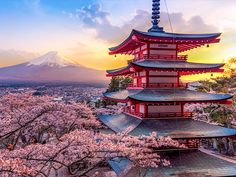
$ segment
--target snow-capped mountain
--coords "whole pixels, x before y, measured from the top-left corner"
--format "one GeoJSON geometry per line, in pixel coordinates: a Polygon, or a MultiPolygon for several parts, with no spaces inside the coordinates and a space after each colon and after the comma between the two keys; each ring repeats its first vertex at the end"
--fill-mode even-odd
{"type": "Polygon", "coordinates": [[[36,58],[28,62],[27,66],[37,66],[42,65],[40,66],[44,65],[52,67],[64,67],[76,65],[74,63],[67,61],[62,58],[57,54],[59,53],[52,51],[54,52],[49,52],[46,54],[42,56],[36,58]]]}
{"type": "Polygon", "coordinates": [[[28,62],[8,67],[0,68],[0,80],[11,81],[48,81],[52,82],[54,81],[61,82],[59,81],[66,82],[74,82],[90,84],[103,84],[108,82],[105,76],[105,72],[81,66],[69,61],[62,58],[55,52],[50,52],[42,56],[33,59],[28,62]]]}

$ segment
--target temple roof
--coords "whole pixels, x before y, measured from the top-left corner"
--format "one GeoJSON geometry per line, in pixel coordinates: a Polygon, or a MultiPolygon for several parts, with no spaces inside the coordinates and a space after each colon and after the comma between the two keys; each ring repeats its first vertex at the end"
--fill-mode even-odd
{"type": "Polygon", "coordinates": [[[204,122],[195,120],[188,118],[181,118],[159,119],[139,119],[130,115],[124,114],[117,115],[103,115],[98,117],[104,124],[117,133],[127,132],[131,135],[136,136],[145,135],[149,136],[152,132],[156,132],[160,136],[169,136],[174,139],[198,138],[210,138],[227,137],[236,136],[236,129],[231,129],[209,124],[204,122]]]}
{"type": "Polygon", "coordinates": [[[174,38],[178,40],[179,39],[198,39],[213,38],[218,37],[222,34],[221,33],[217,33],[201,34],[186,34],[176,33],[160,32],[144,32],[138,31],[136,30],[137,33],[147,36],[154,37],[172,38],[174,38]]]}
{"type": "Polygon", "coordinates": [[[194,69],[204,69],[219,68],[224,66],[224,64],[211,64],[197,63],[181,61],[166,61],[148,60],[145,60],[141,61],[133,62],[133,64],[138,66],[147,68],[162,69],[179,69],[183,70],[194,69]]]}
{"type": "Polygon", "coordinates": [[[188,102],[192,103],[197,102],[209,102],[222,101],[233,98],[232,97],[232,95],[226,94],[214,94],[189,90],[183,89],[145,89],[141,90],[126,90],[115,92],[108,92],[103,94],[106,98],[118,101],[126,101],[130,99],[133,100],[144,102],[188,102]]]}
{"type": "Polygon", "coordinates": [[[194,71],[198,73],[199,72],[217,72],[221,71],[219,69],[225,65],[223,64],[213,64],[197,63],[182,61],[174,61],[154,60],[140,60],[142,61],[137,61],[131,62],[128,66],[121,68],[113,70],[109,70],[106,72],[110,75],[116,75],[129,74],[134,72],[135,71],[130,71],[131,66],[132,67],[136,69],[141,69],[139,68],[146,69],[153,69],[163,71],[174,71],[185,72],[189,71],[194,72],[194,71]]]}
{"type": "Polygon", "coordinates": [[[109,49],[111,54],[125,53],[134,50],[138,47],[142,46],[143,45],[147,42],[169,43],[179,44],[178,45],[178,51],[181,52],[189,50],[206,44],[219,42],[219,41],[218,37],[222,34],[220,33],[199,34],[187,34],[169,33],[164,31],[154,32],[143,32],[135,30],[133,30],[127,39],[119,45],[115,47],[109,49]]]}
{"type": "Polygon", "coordinates": [[[130,160],[123,158],[115,159],[108,162],[112,168],[118,176],[122,174],[128,177],[140,176],[145,177],[171,177],[169,176],[178,177],[204,177],[209,176],[207,177],[219,176],[223,177],[236,176],[236,164],[207,154],[200,151],[194,151],[190,152],[180,151],[180,152],[168,154],[167,157],[172,165],[168,167],[163,167],[161,166],[157,168],[143,168],[135,167],[130,160]]]}

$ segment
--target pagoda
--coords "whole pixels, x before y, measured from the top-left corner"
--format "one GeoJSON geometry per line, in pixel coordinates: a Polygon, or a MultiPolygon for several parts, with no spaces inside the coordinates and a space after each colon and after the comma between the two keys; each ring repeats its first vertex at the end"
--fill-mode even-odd
{"type": "MultiPolygon", "coordinates": [[[[110,55],[115,55],[119,54],[132,55],[133,59],[129,61],[127,66],[122,68],[107,71],[109,77],[124,76],[128,76],[132,78],[132,82],[127,89],[115,92],[108,92],[104,93],[104,98],[112,101],[125,103],[124,113],[117,115],[103,115],[99,117],[103,123],[116,133],[128,132],[132,136],[149,135],[153,132],[157,132],[157,136],[168,136],[183,143],[189,148],[188,151],[174,150],[165,153],[169,157],[172,167],[161,167],[157,169],[144,169],[138,168],[131,170],[125,174],[132,177],[138,176],[136,173],[142,174],[149,177],[164,176],[181,176],[185,175],[186,177],[195,176],[236,176],[236,164],[205,153],[199,150],[202,140],[219,138],[236,139],[236,130],[210,124],[192,119],[193,113],[185,111],[184,105],[197,103],[206,104],[210,103],[221,104],[231,104],[232,95],[226,94],[216,94],[199,92],[188,89],[188,83],[181,82],[181,76],[186,76],[207,73],[219,73],[224,71],[222,68],[225,64],[212,64],[188,62],[188,56],[180,53],[196,48],[220,42],[221,33],[201,34],[181,34],[165,32],[163,28],[159,26],[160,18],[160,0],[153,0],[152,17],[152,27],[146,32],[142,32],[137,30],[133,30],[127,39],[119,45],[110,49],[110,55]]],[[[120,159],[109,163],[119,177],[133,164],[127,159],[120,159]]]]}

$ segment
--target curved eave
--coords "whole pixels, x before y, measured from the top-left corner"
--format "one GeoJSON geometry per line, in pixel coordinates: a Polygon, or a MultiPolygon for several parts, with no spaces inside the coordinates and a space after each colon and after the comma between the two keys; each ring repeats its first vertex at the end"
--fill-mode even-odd
{"type": "Polygon", "coordinates": [[[132,30],[132,31],[127,39],[119,45],[115,47],[109,48],[110,52],[108,53],[111,55],[116,54],[123,53],[133,50],[133,49],[141,46],[145,44],[139,41],[138,40],[135,36],[136,31],[134,30],[132,30]]]}
{"type": "Polygon", "coordinates": [[[226,101],[233,98],[233,96],[228,94],[214,94],[202,92],[180,89],[145,89],[141,90],[125,90],[116,92],[112,92],[104,93],[104,97],[110,100],[116,101],[119,102],[126,102],[130,100],[138,102],[153,103],[162,103],[164,102],[169,103],[173,102],[188,103],[220,103],[224,104],[228,103],[226,101]]]}
{"type": "MultiPolygon", "coordinates": [[[[173,66],[169,65],[175,61],[167,62],[169,61],[162,61],[163,64],[164,63],[166,63],[165,66],[161,67],[160,63],[162,62],[159,61],[152,61],[150,59],[151,64],[147,65],[148,64],[141,64],[144,63],[148,60],[141,62],[131,62],[128,66],[113,70],[108,70],[107,72],[107,76],[113,76],[126,75],[134,73],[136,69],[137,71],[138,69],[143,70],[151,70],[168,71],[173,72],[171,71],[176,71],[181,72],[181,75],[199,74],[203,73],[212,72],[222,72],[225,70],[221,69],[224,65],[225,64],[209,64],[197,63],[193,63],[185,62],[185,64],[197,65],[194,67],[190,68],[189,66],[183,67],[177,65],[173,66]],[[132,66],[135,70],[134,71],[130,71],[130,69],[132,66]],[[202,65],[201,67],[197,67],[200,65],[202,65]]],[[[180,63],[182,62],[178,62],[177,64],[180,63]]]]}
{"type": "Polygon", "coordinates": [[[169,39],[182,40],[194,40],[209,39],[213,39],[217,38],[221,36],[221,33],[214,33],[198,34],[190,34],[176,33],[160,32],[143,32],[136,30],[134,30],[134,34],[144,36],[142,37],[159,38],[169,39]]]}
{"type": "Polygon", "coordinates": [[[116,69],[112,70],[107,70],[107,76],[116,76],[130,74],[131,73],[130,70],[131,64],[128,65],[128,66],[116,69]]]}
{"type": "Polygon", "coordinates": [[[175,119],[177,118],[161,119],[139,119],[131,115],[125,114],[120,114],[116,115],[102,115],[98,118],[108,127],[112,130],[117,133],[122,133],[127,132],[130,135],[135,136],[145,135],[147,136],[156,131],[159,136],[168,136],[174,139],[190,139],[213,138],[232,137],[236,137],[236,130],[215,125],[208,124],[208,123],[187,118],[175,119]],[[129,132],[126,131],[128,128],[129,132]]]}
{"type": "Polygon", "coordinates": [[[132,95],[129,96],[129,99],[134,101],[150,103],[176,102],[185,103],[207,103],[209,102],[220,103],[233,98],[233,96],[228,94],[215,94],[200,92],[188,90],[180,89],[161,89],[159,90],[145,89],[136,94],[132,95]]]}
{"type": "Polygon", "coordinates": [[[123,53],[129,54],[128,52],[133,50],[138,47],[142,46],[147,41],[163,43],[173,43],[179,44],[178,49],[179,52],[183,52],[203,45],[213,43],[217,43],[221,40],[219,38],[221,35],[221,33],[200,34],[179,34],[175,33],[157,32],[143,32],[135,30],[132,30],[132,31],[128,38],[123,42],[119,45],[115,47],[109,48],[111,56],[112,54],[116,54],[123,53]]]}
{"type": "Polygon", "coordinates": [[[159,136],[168,136],[172,138],[173,139],[194,139],[213,138],[236,137],[236,131],[235,129],[227,128],[221,126],[209,124],[208,123],[195,120],[189,118],[183,119],[178,119],[175,118],[171,119],[162,119],[144,120],[136,126],[136,128],[129,132],[130,135],[135,136],[145,135],[147,136],[156,131],[159,136]]]}
{"type": "Polygon", "coordinates": [[[128,101],[128,97],[131,95],[137,94],[137,93],[141,91],[139,90],[121,90],[123,91],[111,92],[107,92],[102,95],[105,97],[105,98],[113,101],[124,102],[128,101]]]}
{"type": "Polygon", "coordinates": [[[151,69],[160,69],[168,71],[173,71],[173,69],[177,71],[191,71],[198,70],[196,71],[205,70],[211,70],[218,69],[222,68],[225,64],[222,63],[218,64],[214,64],[196,63],[190,62],[172,61],[168,61],[148,60],[143,60],[145,61],[137,62],[132,62],[132,66],[133,65],[137,67],[151,69]]]}

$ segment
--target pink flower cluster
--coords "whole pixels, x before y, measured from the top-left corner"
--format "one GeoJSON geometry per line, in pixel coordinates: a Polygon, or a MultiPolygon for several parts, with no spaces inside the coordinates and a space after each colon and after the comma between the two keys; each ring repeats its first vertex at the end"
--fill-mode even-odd
{"type": "Polygon", "coordinates": [[[135,137],[124,134],[111,134],[103,133],[102,125],[89,108],[83,104],[74,103],[68,104],[52,102],[50,97],[35,97],[29,94],[11,94],[3,97],[0,101],[0,140],[1,144],[0,155],[0,176],[22,176],[26,175],[39,176],[57,176],[64,170],[69,174],[79,175],[83,176],[91,170],[112,159],[118,157],[124,157],[128,158],[136,165],[144,167],[156,167],[161,164],[164,165],[169,165],[168,161],[161,158],[157,150],[159,149],[176,147],[185,148],[177,142],[167,137],[159,137],[154,133],[149,136],[135,137]]]}

